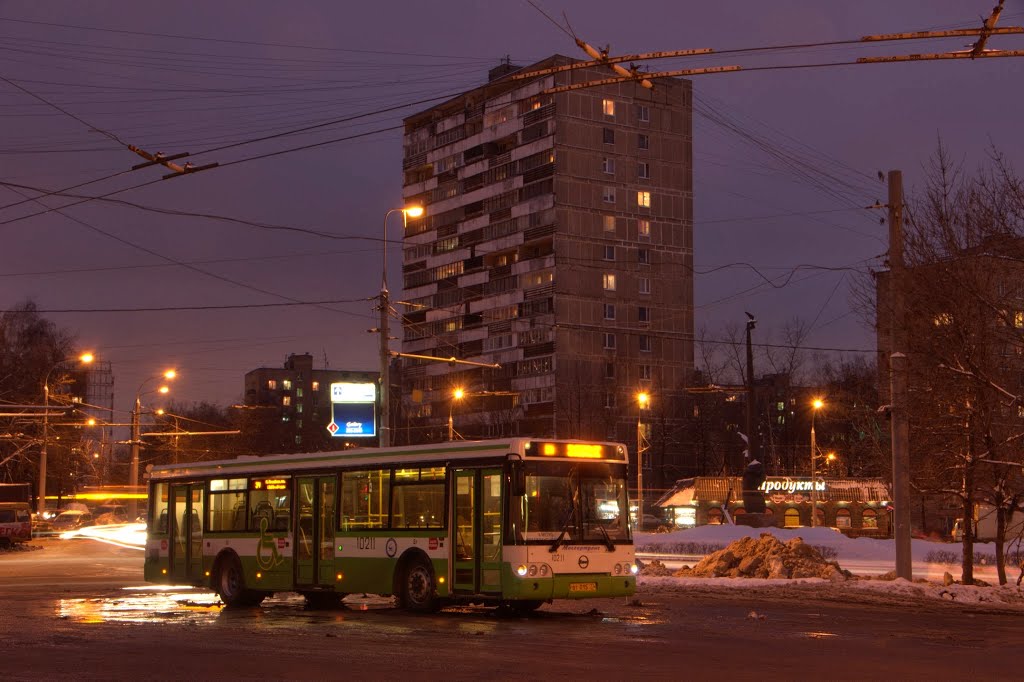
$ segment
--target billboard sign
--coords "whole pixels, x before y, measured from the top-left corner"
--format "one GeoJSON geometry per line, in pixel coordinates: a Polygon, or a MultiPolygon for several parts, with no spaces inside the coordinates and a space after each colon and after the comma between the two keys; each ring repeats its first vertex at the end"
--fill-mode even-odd
{"type": "Polygon", "coordinates": [[[377,385],[371,382],[361,383],[341,382],[331,384],[331,410],[332,420],[326,427],[333,437],[346,438],[372,438],[377,436],[376,422],[377,406],[377,385]]]}

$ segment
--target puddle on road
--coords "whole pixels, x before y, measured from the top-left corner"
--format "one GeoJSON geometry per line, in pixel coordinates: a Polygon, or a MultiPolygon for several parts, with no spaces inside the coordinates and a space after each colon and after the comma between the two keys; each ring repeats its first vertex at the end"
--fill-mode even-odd
{"type": "Polygon", "coordinates": [[[813,639],[828,639],[838,637],[838,633],[831,632],[815,631],[808,631],[801,634],[805,637],[813,639]]]}
{"type": "MultiPolygon", "coordinates": [[[[193,624],[208,624],[226,620],[266,620],[285,615],[292,624],[298,619],[309,619],[326,622],[343,620],[347,610],[308,610],[302,596],[289,594],[267,599],[260,608],[244,609],[225,609],[217,594],[204,590],[184,586],[157,587],[148,586],[127,588],[115,596],[61,599],[56,603],[57,617],[83,623],[135,623],[182,622],[193,624]]],[[[391,598],[367,597],[348,597],[345,602],[349,611],[365,611],[393,608],[391,598]]]]}
{"type": "MultiPolygon", "coordinates": [[[[346,609],[334,610],[308,610],[301,595],[286,593],[269,598],[258,608],[225,609],[216,593],[188,586],[141,586],[126,588],[103,597],[67,598],[58,600],[55,605],[56,616],[78,623],[179,623],[189,625],[204,625],[253,623],[263,627],[292,627],[304,623],[357,623],[360,619],[354,617],[359,611],[392,612],[402,617],[398,620],[377,622],[375,626],[404,633],[422,625],[406,620],[412,616],[395,609],[393,598],[370,595],[349,595],[344,602],[346,609]]],[[[666,620],[649,613],[618,615],[607,614],[596,610],[586,613],[560,611],[544,609],[527,617],[503,617],[493,608],[474,606],[454,606],[426,618],[467,618],[455,624],[460,632],[470,635],[493,634],[505,624],[517,623],[537,625],[584,618],[613,626],[635,627],[663,624],[666,620]]]]}

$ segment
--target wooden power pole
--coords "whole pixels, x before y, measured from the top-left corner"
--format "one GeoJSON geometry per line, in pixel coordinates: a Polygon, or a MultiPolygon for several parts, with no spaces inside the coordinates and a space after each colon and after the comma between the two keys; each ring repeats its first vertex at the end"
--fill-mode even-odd
{"type": "Polygon", "coordinates": [[[889,292],[891,316],[890,331],[891,440],[893,477],[893,529],[895,544],[896,576],[912,581],[912,569],[910,523],[909,442],[908,392],[905,320],[905,279],[903,253],[903,188],[901,171],[893,170],[888,173],[888,203],[890,288],[889,292]]]}

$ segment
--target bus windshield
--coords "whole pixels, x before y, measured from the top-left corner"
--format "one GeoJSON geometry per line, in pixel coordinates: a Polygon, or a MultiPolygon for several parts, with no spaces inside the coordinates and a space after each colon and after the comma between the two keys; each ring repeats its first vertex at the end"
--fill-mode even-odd
{"type": "Polygon", "coordinates": [[[532,463],[527,467],[526,492],[519,505],[513,502],[513,517],[518,512],[522,523],[516,525],[523,530],[521,540],[531,543],[599,543],[606,544],[629,539],[625,471],[624,467],[605,464],[573,465],[538,463],[532,463]]]}

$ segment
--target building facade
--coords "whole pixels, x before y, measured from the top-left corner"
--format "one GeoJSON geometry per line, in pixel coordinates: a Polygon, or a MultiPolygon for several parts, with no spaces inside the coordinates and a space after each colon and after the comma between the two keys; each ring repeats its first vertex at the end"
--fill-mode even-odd
{"type": "Polygon", "coordinates": [[[244,431],[259,433],[259,442],[248,444],[259,452],[296,452],[338,449],[354,445],[377,445],[377,438],[365,439],[346,443],[344,438],[334,438],[327,428],[332,419],[331,384],[343,382],[379,384],[379,372],[321,369],[314,369],[312,354],[290,354],[281,368],[258,368],[245,374],[245,402],[241,421],[244,431]]]}
{"type": "MultiPolygon", "coordinates": [[[[498,364],[498,369],[407,359],[402,366],[401,412],[411,441],[442,437],[450,414],[455,433],[469,438],[516,434],[614,440],[636,445],[638,421],[651,444],[643,462],[653,478],[682,451],[676,433],[684,413],[685,387],[693,368],[692,111],[689,81],[659,80],[650,91],[633,82],[553,93],[552,87],[609,77],[607,69],[580,69],[513,81],[506,66],[492,71],[490,83],[405,119],[404,196],[407,203],[425,206],[425,216],[408,221],[404,237],[404,292],[411,306],[403,321],[402,352],[498,364]],[[638,415],[638,392],[651,395],[650,407],[638,415]],[[453,402],[454,389],[463,389],[463,399],[453,402]]],[[[556,55],[521,71],[571,65],[575,60],[556,55]]]]}
{"type": "MultiPolygon", "coordinates": [[[[891,537],[891,494],[885,482],[879,479],[860,479],[817,477],[769,477],[760,488],[765,496],[766,510],[763,520],[764,527],[794,528],[816,526],[834,528],[851,537],[891,537]]],[[[725,510],[738,525],[743,525],[744,507],[741,477],[696,477],[681,480],[655,503],[666,526],[682,528],[729,523],[725,510]]]]}

